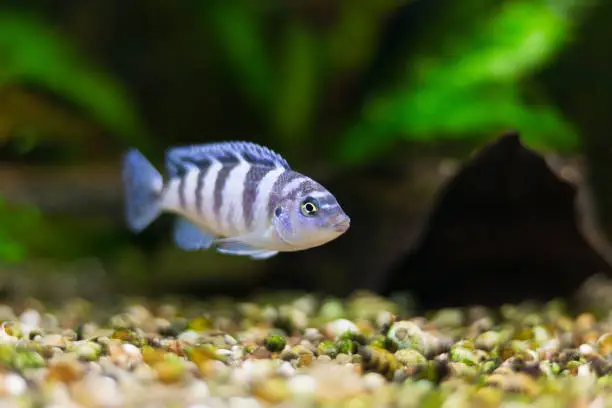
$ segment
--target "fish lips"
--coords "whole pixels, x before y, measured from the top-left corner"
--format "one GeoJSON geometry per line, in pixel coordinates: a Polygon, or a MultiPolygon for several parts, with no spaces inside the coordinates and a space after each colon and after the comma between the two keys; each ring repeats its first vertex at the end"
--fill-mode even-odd
{"type": "Polygon", "coordinates": [[[351,220],[350,219],[347,215],[342,215],[334,217],[331,221],[330,219],[330,225],[333,230],[340,233],[344,233],[345,232],[349,229],[351,220]]]}

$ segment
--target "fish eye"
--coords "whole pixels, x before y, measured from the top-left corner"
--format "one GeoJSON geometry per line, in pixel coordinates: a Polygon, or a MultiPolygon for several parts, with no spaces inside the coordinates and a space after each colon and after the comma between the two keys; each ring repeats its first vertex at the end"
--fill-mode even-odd
{"type": "Polygon", "coordinates": [[[317,213],[319,208],[318,203],[314,198],[308,197],[302,202],[301,207],[301,211],[304,216],[313,216],[317,213]]]}
{"type": "Polygon", "coordinates": [[[280,217],[282,214],[282,210],[281,206],[277,206],[275,209],[274,213],[276,217],[280,217]]]}

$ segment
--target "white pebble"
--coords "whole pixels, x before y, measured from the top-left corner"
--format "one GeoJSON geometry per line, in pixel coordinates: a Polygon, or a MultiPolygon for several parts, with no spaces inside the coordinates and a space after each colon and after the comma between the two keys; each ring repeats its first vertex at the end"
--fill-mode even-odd
{"type": "Polygon", "coordinates": [[[270,376],[272,372],[272,368],[267,360],[245,360],[241,366],[231,371],[232,380],[236,382],[236,384],[247,384],[254,380],[259,380],[264,379],[270,376]]]}
{"type": "Polygon", "coordinates": [[[248,360],[243,364],[243,368],[247,370],[250,374],[253,379],[262,379],[270,376],[271,372],[272,372],[272,368],[268,360],[248,360]]]}
{"type": "Polygon", "coordinates": [[[233,337],[227,334],[225,334],[224,337],[225,342],[229,345],[232,346],[234,346],[238,344],[237,340],[233,337]]]}
{"type": "Polygon", "coordinates": [[[369,391],[373,391],[378,389],[382,387],[386,382],[384,377],[378,373],[371,372],[364,375],[362,379],[364,388],[369,391]]]}
{"type": "Polygon", "coordinates": [[[269,306],[265,306],[261,312],[261,315],[263,319],[269,322],[273,322],[277,319],[278,313],[274,307],[267,305],[269,306]]]}
{"type": "Polygon", "coordinates": [[[316,380],[312,377],[307,375],[302,374],[298,374],[291,378],[288,382],[288,386],[292,393],[297,396],[308,396],[314,394],[317,388],[317,384],[316,380]]]}
{"type": "Polygon", "coordinates": [[[217,355],[220,357],[228,357],[233,355],[232,351],[231,350],[223,349],[217,349],[215,353],[217,355]]]}
{"type": "Polygon", "coordinates": [[[19,319],[22,324],[30,326],[38,326],[40,323],[41,317],[38,311],[37,311],[33,309],[27,309],[21,314],[19,319]]]}
{"type": "Polygon", "coordinates": [[[311,342],[315,342],[320,341],[323,337],[323,336],[317,328],[306,328],[304,332],[304,336],[303,337],[311,342]]]}
{"type": "Polygon", "coordinates": [[[40,314],[36,310],[28,309],[22,313],[19,318],[21,326],[21,330],[24,337],[28,337],[29,333],[33,330],[39,327],[41,318],[40,314]]]}
{"type": "Polygon", "coordinates": [[[87,389],[89,390],[92,401],[99,405],[107,407],[119,406],[123,403],[123,399],[119,392],[117,384],[115,380],[107,376],[88,376],[85,382],[88,386],[87,389]]]}
{"type": "Polygon", "coordinates": [[[584,356],[591,356],[595,354],[596,354],[595,348],[592,345],[588,344],[581,344],[579,347],[579,352],[584,356]]]}
{"type": "Polygon", "coordinates": [[[293,302],[293,306],[297,309],[308,315],[312,315],[315,311],[317,306],[317,302],[314,296],[310,295],[306,295],[297,299],[293,302]]]}
{"type": "Polygon", "coordinates": [[[393,314],[387,311],[382,311],[377,314],[376,319],[376,323],[377,327],[383,327],[392,323],[394,318],[393,314]]]}
{"type": "Polygon", "coordinates": [[[285,361],[279,367],[277,371],[278,373],[279,374],[285,377],[292,377],[294,376],[296,371],[295,369],[289,362],[285,361]]]}
{"type": "Polygon", "coordinates": [[[589,366],[588,364],[584,364],[580,366],[579,365],[577,372],[577,376],[589,376],[591,375],[591,371],[589,366]]]}
{"type": "Polygon", "coordinates": [[[131,357],[134,358],[140,358],[142,357],[142,353],[140,349],[134,345],[132,344],[126,343],[122,345],[123,351],[131,357]]]}
{"type": "Polygon", "coordinates": [[[260,408],[261,404],[254,398],[250,397],[231,397],[228,402],[229,408],[260,408]]]}
{"type": "Polygon", "coordinates": [[[50,403],[50,405],[62,407],[73,407],[78,406],[73,402],[69,391],[67,387],[64,383],[55,383],[50,385],[46,392],[48,400],[50,403]]]}
{"type": "Polygon", "coordinates": [[[240,346],[234,346],[231,348],[232,354],[232,356],[234,360],[241,360],[244,355],[244,351],[242,347],[240,346]]]}
{"type": "Polygon", "coordinates": [[[187,331],[180,333],[178,337],[177,338],[178,340],[183,341],[191,345],[195,345],[198,342],[200,335],[196,332],[192,330],[187,330],[187,331]]]}
{"type": "Polygon", "coordinates": [[[191,401],[200,401],[205,399],[210,396],[210,391],[208,386],[206,382],[201,380],[195,380],[189,387],[188,392],[190,402],[191,401]]]}
{"type": "Polygon", "coordinates": [[[26,381],[19,375],[12,373],[8,373],[4,378],[4,387],[9,394],[14,396],[23,394],[26,391],[27,387],[26,381]]]}
{"type": "Polygon", "coordinates": [[[331,336],[336,337],[341,335],[348,331],[355,333],[357,333],[358,329],[356,325],[352,322],[346,319],[337,319],[327,324],[327,328],[328,332],[331,336]]]}

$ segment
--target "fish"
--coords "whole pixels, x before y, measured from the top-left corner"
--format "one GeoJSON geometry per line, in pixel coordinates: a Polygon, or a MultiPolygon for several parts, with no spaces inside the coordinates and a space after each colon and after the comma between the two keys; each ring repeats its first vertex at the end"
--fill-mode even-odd
{"type": "Polygon", "coordinates": [[[244,141],[227,141],[168,148],[165,154],[165,178],[138,149],[131,147],[124,153],[122,173],[126,224],[133,233],[139,233],[145,229],[163,213],[176,215],[172,233],[175,244],[184,251],[213,250],[223,254],[245,256],[260,260],[267,259],[281,252],[291,252],[309,249],[328,243],[346,232],[350,227],[351,220],[332,193],[312,178],[293,170],[281,155],[262,145],[244,141]]]}

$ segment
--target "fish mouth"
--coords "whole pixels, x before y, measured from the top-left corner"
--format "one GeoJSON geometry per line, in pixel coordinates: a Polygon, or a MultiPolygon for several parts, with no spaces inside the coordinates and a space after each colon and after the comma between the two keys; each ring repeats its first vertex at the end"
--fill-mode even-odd
{"type": "Polygon", "coordinates": [[[345,215],[341,215],[343,216],[338,216],[331,220],[330,224],[332,229],[337,232],[343,233],[347,231],[349,229],[350,225],[350,218],[345,215]]]}

